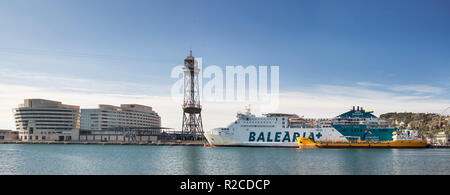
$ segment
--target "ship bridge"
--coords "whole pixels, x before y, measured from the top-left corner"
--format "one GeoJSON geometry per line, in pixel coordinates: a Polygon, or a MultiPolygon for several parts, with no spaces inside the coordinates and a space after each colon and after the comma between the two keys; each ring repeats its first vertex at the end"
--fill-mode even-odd
{"type": "Polygon", "coordinates": [[[372,111],[367,111],[363,109],[363,107],[360,108],[359,105],[356,109],[354,105],[353,108],[353,109],[336,117],[336,118],[340,119],[355,118],[377,118],[376,116],[372,114],[374,112],[372,111]]]}

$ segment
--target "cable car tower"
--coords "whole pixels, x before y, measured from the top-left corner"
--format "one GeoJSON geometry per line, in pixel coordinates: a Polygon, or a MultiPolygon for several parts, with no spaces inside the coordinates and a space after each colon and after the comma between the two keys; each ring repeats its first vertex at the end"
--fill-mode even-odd
{"type": "Polygon", "coordinates": [[[184,73],[184,95],[183,112],[182,133],[191,135],[195,138],[199,138],[203,139],[203,130],[201,112],[200,98],[198,76],[200,70],[198,67],[198,63],[192,55],[192,51],[190,51],[190,55],[184,59],[184,65],[183,69],[184,73]]]}

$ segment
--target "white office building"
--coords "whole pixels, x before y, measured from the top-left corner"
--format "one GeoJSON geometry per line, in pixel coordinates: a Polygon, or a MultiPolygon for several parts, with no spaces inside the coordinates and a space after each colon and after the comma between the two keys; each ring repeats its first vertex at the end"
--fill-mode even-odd
{"type": "Polygon", "coordinates": [[[142,105],[134,104],[123,104],[119,107],[110,105],[99,105],[99,107],[94,109],[81,109],[81,130],[106,130],[111,128],[120,127],[161,127],[161,121],[160,117],[156,112],[152,110],[152,107],[142,105]]]}
{"type": "Polygon", "coordinates": [[[20,140],[25,141],[66,141],[77,140],[80,126],[80,106],[65,105],[60,102],[41,99],[25,99],[24,104],[20,104],[18,108],[13,109],[16,124],[16,128],[19,134],[18,136],[20,140]]]}

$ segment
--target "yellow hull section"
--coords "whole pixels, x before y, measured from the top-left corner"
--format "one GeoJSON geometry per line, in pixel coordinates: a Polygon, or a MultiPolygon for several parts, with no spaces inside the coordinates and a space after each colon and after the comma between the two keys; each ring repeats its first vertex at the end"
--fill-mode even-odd
{"type": "Polygon", "coordinates": [[[309,138],[297,138],[297,143],[298,141],[299,148],[423,148],[427,147],[427,140],[405,140],[385,141],[380,141],[358,142],[352,142],[346,141],[342,142],[332,141],[319,141],[315,142],[309,138]]]}

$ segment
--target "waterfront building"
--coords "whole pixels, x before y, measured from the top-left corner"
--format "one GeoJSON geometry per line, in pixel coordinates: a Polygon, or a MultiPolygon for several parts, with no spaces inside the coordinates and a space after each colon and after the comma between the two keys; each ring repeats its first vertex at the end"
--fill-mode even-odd
{"type": "Polygon", "coordinates": [[[433,142],[432,142],[434,145],[445,146],[449,145],[450,141],[450,134],[449,134],[444,131],[438,133],[434,135],[433,136],[433,142]]]}
{"type": "Polygon", "coordinates": [[[18,139],[18,131],[6,130],[4,130],[0,129],[0,141],[14,141],[18,139]]]}
{"type": "MultiPolygon", "coordinates": [[[[123,134],[123,130],[116,130],[119,129],[127,128],[138,129],[150,129],[154,134],[158,134],[160,132],[161,124],[161,118],[151,107],[137,104],[121,104],[120,107],[111,105],[101,105],[97,108],[91,109],[81,109],[81,128],[82,134],[79,139],[82,141],[125,141],[126,139],[123,134]]],[[[140,141],[156,141],[156,136],[141,136],[137,139],[140,141]]]]}
{"type": "Polygon", "coordinates": [[[161,121],[160,117],[156,112],[152,110],[152,107],[142,105],[134,104],[123,104],[119,107],[110,105],[99,105],[99,107],[94,109],[81,109],[81,129],[86,130],[103,130],[112,128],[117,127],[161,127],[161,121]]]}
{"type": "Polygon", "coordinates": [[[18,136],[20,140],[25,141],[66,141],[77,140],[80,126],[80,106],[67,105],[60,103],[62,102],[40,99],[25,99],[24,104],[20,104],[18,108],[13,109],[16,124],[16,128],[19,134],[18,136]]]}

